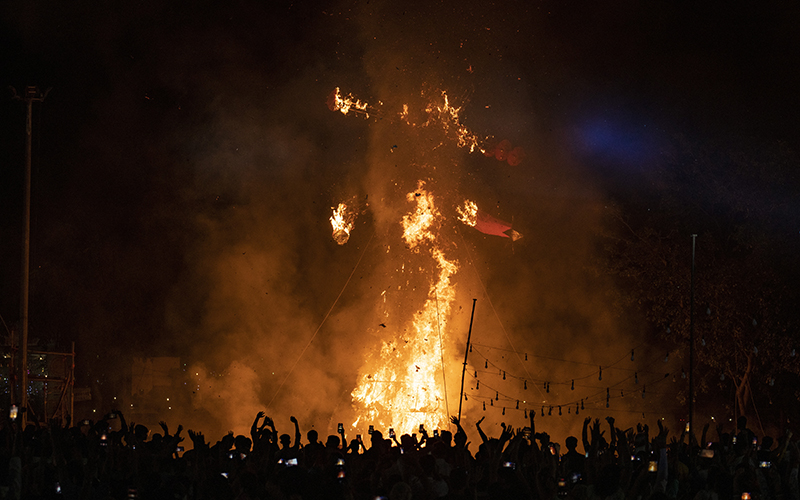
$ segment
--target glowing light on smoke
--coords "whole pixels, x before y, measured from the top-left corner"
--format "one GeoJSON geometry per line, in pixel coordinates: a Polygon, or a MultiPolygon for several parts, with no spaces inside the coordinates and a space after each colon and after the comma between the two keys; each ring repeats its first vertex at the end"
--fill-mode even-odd
{"type": "Polygon", "coordinates": [[[344,245],[349,239],[350,234],[354,227],[354,222],[357,214],[355,210],[350,206],[344,203],[340,203],[337,208],[333,209],[333,215],[329,218],[333,229],[332,235],[333,239],[340,245],[344,245]]]}
{"type": "Polygon", "coordinates": [[[414,316],[402,339],[385,341],[381,350],[361,376],[358,384],[352,395],[358,414],[354,427],[361,422],[374,424],[380,428],[392,427],[400,433],[412,433],[420,423],[430,428],[442,428],[448,425],[441,351],[446,348],[448,320],[455,297],[455,290],[450,281],[459,268],[456,260],[448,260],[437,241],[438,231],[444,219],[435,205],[433,196],[424,189],[424,183],[420,181],[416,190],[407,195],[407,200],[416,206],[402,218],[403,240],[411,251],[417,253],[429,253],[437,273],[430,286],[425,303],[414,316]]]}

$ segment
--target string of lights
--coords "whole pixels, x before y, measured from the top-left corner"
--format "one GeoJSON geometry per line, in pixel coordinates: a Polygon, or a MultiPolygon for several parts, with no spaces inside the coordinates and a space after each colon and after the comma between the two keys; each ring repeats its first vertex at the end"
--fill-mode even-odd
{"type": "MultiPolygon", "coordinates": [[[[641,414],[660,414],[664,412],[625,408],[611,408],[611,402],[624,399],[631,401],[635,399],[645,399],[648,393],[648,389],[668,379],[671,373],[667,372],[617,366],[626,359],[635,360],[636,351],[642,348],[642,343],[624,351],[627,353],[611,363],[598,365],[586,362],[563,359],[550,356],[535,355],[478,343],[471,343],[468,352],[477,354],[483,360],[483,369],[471,368],[470,373],[472,378],[471,391],[463,395],[465,400],[473,399],[481,403],[483,411],[496,407],[506,416],[506,410],[522,411],[526,419],[531,411],[540,411],[542,416],[552,415],[555,410],[559,416],[570,415],[578,415],[587,408],[641,414]],[[529,357],[537,359],[588,366],[598,366],[590,373],[561,381],[550,381],[539,378],[530,378],[513,374],[476,347],[488,350],[495,350],[515,353],[518,359],[528,361],[529,357]],[[526,397],[518,397],[496,384],[486,382],[492,377],[498,382],[504,380],[512,380],[522,385],[522,390],[527,392],[529,383],[537,387],[543,398],[542,403],[535,403],[526,397]],[[575,381],[586,380],[596,376],[599,381],[603,381],[603,370],[630,373],[629,375],[606,385],[576,384],[575,381]],[[571,397],[564,401],[559,394],[554,394],[557,400],[551,400],[545,395],[550,393],[550,385],[563,388],[568,386],[572,392],[576,387],[582,392],[591,391],[581,397],[571,397]]],[[[650,395],[676,395],[664,392],[655,393],[651,391],[650,395]]],[[[669,351],[664,358],[665,363],[669,361],[669,351]]]]}

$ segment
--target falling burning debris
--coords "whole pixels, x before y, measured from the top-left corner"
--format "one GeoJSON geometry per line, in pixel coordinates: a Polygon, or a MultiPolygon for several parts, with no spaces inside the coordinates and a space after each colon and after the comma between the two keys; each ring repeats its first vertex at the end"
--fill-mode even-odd
{"type": "Polygon", "coordinates": [[[459,215],[459,220],[468,225],[485,234],[499,236],[499,237],[510,238],[514,241],[518,240],[523,237],[520,233],[513,229],[511,224],[496,218],[478,209],[477,204],[467,199],[462,205],[456,208],[459,215]]]}
{"type": "Polygon", "coordinates": [[[333,215],[329,218],[333,229],[332,235],[333,239],[340,245],[344,245],[349,240],[350,234],[354,227],[354,224],[357,213],[351,206],[344,203],[340,203],[337,208],[333,209],[333,215]]]}
{"type": "Polygon", "coordinates": [[[459,215],[459,220],[468,225],[474,227],[477,222],[477,218],[478,208],[476,203],[466,199],[462,206],[458,206],[456,209],[459,215]]]}
{"type": "Polygon", "coordinates": [[[442,123],[443,128],[447,131],[453,130],[455,134],[458,146],[468,148],[471,154],[477,149],[482,152],[486,152],[479,145],[479,141],[476,135],[470,131],[466,126],[460,123],[459,118],[460,107],[458,108],[451,106],[446,92],[442,91],[441,94],[444,104],[440,104],[431,102],[425,110],[430,116],[442,123]]]}
{"type": "Polygon", "coordinates": [[[328,108],[332,111],[339,111],[345,115],[352,111],[356,114],[362,114],[367,118],[369,118],[369,106],[366,102],[362,102],[354,97],[350,94],[344,95],[341,94],[338,86],[328,95],[327,102],[328,108]]]}
{"type": "MultiPolygon", "coordinates": [[[[461,108],[452,106],[445,91],[441,91],[440,97],[430,101],[425,110],[429,118],[419,126],[425,127],[438,122],[446,132],[453,134],[458,146],[462,148],[467,148],[471,154],[477,150],[487,155],[487,147],[481,145],[487,142],[488,138],[481,139],[460,122],[459,115],[461,108]]],[[[366,103],[359,100],[350,94],[343,96],[340,90],[338,86],[328,95],[327,104],[331,111],[339,111],[346,115],[351,111],[362,114],[369,118],[370,106],[366,103]]],[[[418,126],[410,121],[408,104],[404,104],[402,111],[398,113],[400,120],[413,127],[418,126]]]]}
{"type": "Polygon", "coordinates": [[[446,403],[445,380],[442,363],[443,352],[446,348],[448,320],[455,297],[455,287],[449,282],[458,269],[458,262],[447,259],[436,238],[444,218],[434,204],[434,197],[424,189],[424,182],[419,181],[417,190],[407,195],[408,201],[415,203],[414,209],[402,218],[403,240],[413,253],[428,252],[439,272],[432,282],[422,309],[415,314],[404,338],[384,342],[381,352],[373,357],[372,364],[363,370],[358,384],[352,394],[353,400],[359,414],[353,426],[358,426],[359,422],[369,422],[384,428],[392,427],[400,432],[411,433],[416,426],[423,423],[430,428],[442,428],[447,426],[448,409],[446,403]]]}

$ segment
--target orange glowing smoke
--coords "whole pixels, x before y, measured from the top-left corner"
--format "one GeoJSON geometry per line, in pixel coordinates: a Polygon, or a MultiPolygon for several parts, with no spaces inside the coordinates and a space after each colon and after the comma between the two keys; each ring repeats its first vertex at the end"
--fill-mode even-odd
{"type": "Polygon", "coordinates": [[[419,181],[417,190],[407,195],[408,202],[414,203],[414,209],[402,218],[403,238],[408,248],[415,253],[429,253],[438,271],[436,278],[432,282],[422,309],[415,314],[401,337],[384,342],[381,351],[375,354],[362,370],[359,382],[352,395],[358,416],[353,426],[373,424],[382,429],[392,427],[399,433],[412,433],[420,423],[431,429],[448,427],[448,412],[443,368],[447,339],[448,320],[455,297],[455,289],[449,282],[458,269],[456,260],[448,260],[437,242],[438,231],[443,221],[443,216],[435,206],[433,196],[424,189],[424,182],[419,181]]]}
{"type": "Polygon", "coordinates": [[[333,214],[330,218],[333,231],[332,236],[335,241],[340,245],[344,245],[349,239],[350,234],[353,229],[356,215],[356,211],[344,203],[340,203],[337,208],[333,209],[333,214]]]}

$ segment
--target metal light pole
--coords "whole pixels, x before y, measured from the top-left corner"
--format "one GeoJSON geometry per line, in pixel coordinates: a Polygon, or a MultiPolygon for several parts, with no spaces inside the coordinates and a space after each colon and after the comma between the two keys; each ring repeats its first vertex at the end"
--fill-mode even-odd
{"type": "Polygon", "coordinates": [[[689,415],[688,420],[690,432],[694,432],[693,424],[694,402],[694,384],[693,380],[694,358],[694,292],[695,270],[695,251],[697,234],[692,234],[692,255],[691,270],[690,293],[690,329],[689,362],[689,415]]]}
{"type": "Polygon", "coordinates": [[[25,101],[27,110],[26,123],[26,144],[23,217],[23,238],[21,280],[19,355],[18,369],[20,418],[21,426],[26,427],[28,398],[27,390],[28,380],[28,310],[29,288],[30,242],[30,214],[31,170],[32,142],[32,108],[33,102],[41,102],[45,99],[47,92],[41,93],[36,86],[26,86],[23,97],[18,96],[14,91],[15,98],[25,101]]]}
{"type": "Polygon", "coordinates": [[[466,347],[465,352],[465,357],[462,370],[461,388],[458,415],[459,423],[461,419],[461,414],[462,406],[464,395],[464,382],[470,343],[475,309],[477,299],[473,299],[473,303],[471,316],[466,347]]]}

